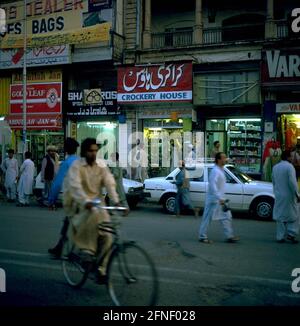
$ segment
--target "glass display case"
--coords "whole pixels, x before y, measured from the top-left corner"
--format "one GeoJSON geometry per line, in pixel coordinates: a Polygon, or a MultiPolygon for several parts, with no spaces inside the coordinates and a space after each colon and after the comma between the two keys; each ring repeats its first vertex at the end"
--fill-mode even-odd
{"type": "Polygon", "coordinates": [[[231,162],[236,164],[243,172],[250,174],[259,174],[261,171],[262,147],[262,136],[261,119],[228,119],[227,122],[227,127],[228,135],[227,139],[228,145],[228,155],[231,162]]]}

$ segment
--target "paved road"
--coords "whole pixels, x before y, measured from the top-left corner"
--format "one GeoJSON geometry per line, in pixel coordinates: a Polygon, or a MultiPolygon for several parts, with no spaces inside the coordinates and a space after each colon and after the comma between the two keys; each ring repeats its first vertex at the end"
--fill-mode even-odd
{"type": "MultiPolygon", "coordinates": [[[[241,236],[241,242],[237,244],[224,243],[221,229],[217,222],[211,225],[210,236],[215,242],[211,245],[200,244],[197,240],[197,232],[200,220],[190,216],[185,216],[180,219],[163,214],[160,207],[147,204],[143,204],[123,220],[123,236],[128,239],[135,239],[146,248],[153,258],[158,268],[160,280],[160,290],[159,305],[199,305],[210,306],[221,305],[225,306],[238,305],[300,305],[300,293],[296,294],[291,291],[291,273],[294,268],[300,267],[300,245],[279,244],[274,241],[275,223],[250,220],[244,217],[235,217],[234,226],[237,234],[241,236]]],[[[63,277],[59,261],[48,259],[47,250],[56,240],[63,214],[62,210],[52,212],[38,207],[18,208],[13,205],[1,202],[0,207],[0,267],[6,270],[7,284],[7,293],[0,293],[0,305],[59,305],[103,306],[112,304],[105,288],[88,281],[81,290],[75,290],[69,288],[63,277]]]]}

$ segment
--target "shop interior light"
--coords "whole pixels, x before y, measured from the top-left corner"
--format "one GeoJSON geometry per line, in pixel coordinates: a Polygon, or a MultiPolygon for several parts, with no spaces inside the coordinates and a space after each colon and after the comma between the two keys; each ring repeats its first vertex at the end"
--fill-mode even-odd
{"type": "Polygon", "coordinates": [[[103,126],[103,127],[108,129],[115,128],[116,126],[116,124],[115,123],[105,122],[87,122],[87,125],[90,126],[103,126]]]}
{"type": "Polygon", "coordinates": [[[219,120],[213,119],[212,118],[211,122],[217,123],[218,121],[219,120]]]}
{"type": "Polygon", "coordinates": [[[149,130],[154,131],[160,131],[163,129],[160,127],[156,128],[152,127],[154,128],[148,128],[149,130]]]}
{"type": "Polygon", "coordinates": [[[262,119],[257,119],[253,118],[247,119],[241,118],[239,119],[229,119],[229,121],[235,121],[235,122],[239,121],[254,122],[260,122],[261,120],[262,119]]]}
{"type": "Polygon", "coordinates": [[[0,117],[0,121],[4,121],[5,117],[0,117]]]}
{"type": "Polygon", "coordinates": [[[179,123],[183,123],[183,119],[179,119],[178,121],[179,123]]]}

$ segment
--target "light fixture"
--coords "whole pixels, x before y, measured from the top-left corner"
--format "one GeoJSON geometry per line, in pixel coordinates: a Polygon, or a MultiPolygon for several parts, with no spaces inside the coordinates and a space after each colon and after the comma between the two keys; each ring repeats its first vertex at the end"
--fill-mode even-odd
{"type": "Polygon", "coordinates": [[[4,121],[5,119],[5,117],[0,117],[0,121],[4,121]]]}
{"type": "Polygon", "coordinates": [[[183,123],[183,119],[179,119],[178,121],[179,123],[183,123]]]}
{"type": "Polygon", "coordinates": [[[160,131],[163,129],[159,127],[153,128],[155,127],[151,128],[148,128],[149,130],[154,131],[160,131]]]}

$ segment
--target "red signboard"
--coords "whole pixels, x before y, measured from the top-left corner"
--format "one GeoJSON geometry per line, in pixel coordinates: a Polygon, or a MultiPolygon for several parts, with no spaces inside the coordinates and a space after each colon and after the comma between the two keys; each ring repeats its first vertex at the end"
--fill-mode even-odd
{"type": "MultiPolygon", "coordinates": [[[[61,113],[62,83],[37,83],[35,84],[27,84],[27,114],[56,114],[61,113]]],[[[11,114],[22,114],[23,110],[23,88],[22,84],[11,84],[10,95],[11,95],[10,102],[11,114]]]]}
{"type": "Polygon", "coordinates": [[[261,76],[262,82],[264,86],[273,86],[296,85],[300,85],[300,50],[281,50],[277,49],[275,50],[266,50],[263,54],[263,59],[261,72],[261,76]]]}
{"type": "MultiPolygon", "coordinates": [[[[36,129],[34,130],[43,129],[54,130],[61,129],[62,127],[62,115],[60,114],[48,114],[40,115],[32,114],[28,114],[26,118],[26,128],[30,130],[31,129],[36,129]]],[[[17,114],[15,115],[9,115],[6,119],[8,123],[12,129],[22,129],[23,127],[23,120],[22,115],[17,114]]]]}
{"type": "Polygon", "coordinates": [[[144,102],[166,102],[183,101],[192,102],[192,63],[167,63],[161,65],[124,67],[118,69],[118,102],[121,103],[144,102]]]}

